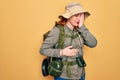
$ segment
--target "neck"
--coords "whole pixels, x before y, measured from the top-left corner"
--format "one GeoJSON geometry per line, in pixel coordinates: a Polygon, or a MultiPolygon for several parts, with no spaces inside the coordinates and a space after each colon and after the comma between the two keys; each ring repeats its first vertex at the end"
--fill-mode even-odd
{"type": "Polygon", "coordinates": [[[70,24],[72,23],[68,22],[66,24],[72,31],[74,28],[74,26],[70,24]]]}

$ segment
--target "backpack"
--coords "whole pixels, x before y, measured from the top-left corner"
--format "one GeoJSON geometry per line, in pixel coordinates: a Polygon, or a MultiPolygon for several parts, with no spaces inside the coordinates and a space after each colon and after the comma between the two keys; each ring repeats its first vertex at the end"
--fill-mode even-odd
{"type": "MultiPolygon", "coordinates": [[[[42,63],[42,72],[43,76],[49,76],[47,75],[56,76],[60,76],[62,72],[63,65],[62,60],[62,58],[50,57],[48,57],[44,59],[42,63]]],[[[54,26],[57,27],[58,27],[60,31],[59,35],[59,39],[58,46],[56,47],[60,48],[63,48],[64,40],[64,36],[65,34],[63,26],[57,25],[54,26]]],[[[48,32],[46,32],[43,36],[43,41],[47,38],[50,32],[49,30],[48,32]]]]}

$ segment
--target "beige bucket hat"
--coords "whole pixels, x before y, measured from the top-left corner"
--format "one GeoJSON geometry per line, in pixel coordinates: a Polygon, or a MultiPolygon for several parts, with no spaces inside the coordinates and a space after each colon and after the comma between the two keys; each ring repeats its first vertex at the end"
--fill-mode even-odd
{"type": "Polygon", "coordinates": [[[77,2],[75,2],[68,4],[65,8],[65,13],[61,15],[57,16],[60,18],[64,17],[64,18],[68,19],[72,16],[79,13],[85,13],[85,19],[91,14],[85,10],[82,6],[83,5],[79,5],[81,4],[77,2]]]}

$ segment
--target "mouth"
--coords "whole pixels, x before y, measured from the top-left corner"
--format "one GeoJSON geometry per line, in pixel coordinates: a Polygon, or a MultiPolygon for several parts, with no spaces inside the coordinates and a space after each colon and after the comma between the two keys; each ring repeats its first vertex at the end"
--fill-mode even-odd
{"type": "Polygon", "coordinates": [[[79,24],[79,22],[75,22],[78,24],[79,24]]]}

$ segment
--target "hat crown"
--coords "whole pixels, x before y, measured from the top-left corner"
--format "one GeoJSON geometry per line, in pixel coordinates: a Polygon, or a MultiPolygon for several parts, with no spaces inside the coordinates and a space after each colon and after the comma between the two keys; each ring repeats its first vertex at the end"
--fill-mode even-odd
{"type": "Polygon", "coordinates": [[[81,3],[73,2],[75,3],[71,3],[66,6],[65,9],[70,9],[74,7],[83,7],[79,4],[81,3]]]}
{"type": "Polygon", "coordinates": [[[63,17],[67,19],[76,14],[81,13],[85,13],[85,18],[89,16],[91,14],[85,10],[81,4],[77,2],[75,2],[68,4],[65,8],[65,13],[59,16],[59,18],[63,17]]]}

